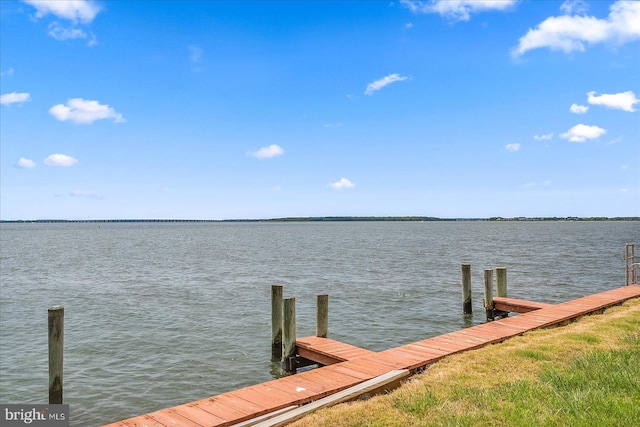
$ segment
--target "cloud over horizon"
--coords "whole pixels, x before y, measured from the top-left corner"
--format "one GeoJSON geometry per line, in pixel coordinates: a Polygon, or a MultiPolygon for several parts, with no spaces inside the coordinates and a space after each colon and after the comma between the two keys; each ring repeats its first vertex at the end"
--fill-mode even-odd
{"type": "Polygon", "coordinates": [[[95,193],[80,190],[76,190],[70,193],[70,197],[78,197],[90,199],[95,200],[103,200],[104,198],[102,195],[95,193]]]}
{"type": "Polygon", "coordinates": [[[348,179],[343,177],[338,181],[329,184],[329,188],[330,187],[336,190],[340,190],[348,188],[352,188],[356,185],[348,179]]]}

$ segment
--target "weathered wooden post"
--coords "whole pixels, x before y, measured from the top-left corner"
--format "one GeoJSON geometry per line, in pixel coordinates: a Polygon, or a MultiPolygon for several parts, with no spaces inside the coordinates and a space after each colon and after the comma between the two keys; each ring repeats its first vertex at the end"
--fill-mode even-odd
{"type": "Polygon", "coordinates": [[[486,315],[487,320],[494,320],[494,316],[493,287],[493,269],[484,269],[484,304],[486,315]]]}
{"type": "Polygon", "coordinates": [[[638,264],[635,263],[635,245],[632,243],[627,243],[625,246],[626,277],[626,285],[635,284],[638,282],[638,264]]]}
{"type": "Polygon", "coordinates": [[[463,314],[467,315],[472,313],[472,303],[471,280],[471,268],[470,264],[462,264],[462,290],[463,310],[463,314]]]}
{"type": "Polygon", "coordinates": [[[497,292],[498,297],[502,297],[507,298],[507,269],[504,267],[496,267],[497,292]]]}
{"type": "Polygon", "coordinates": [[[48,349],[49,371],[49,404],[63,404],[63,355],[64,321],[64,307],[60,306],[53,306],[48,309],[48,349]]]}
{"type": "Polygon", "coordinates": [[[322,294],[317,296],[317,311],[316,334],[317,337],[327,338],[328,334],[328,294],[322,294]]]}
{"type": "Polygon", "coordinates": [[[296,355],[296,348],[295,343],[296,339],[295,298],[284,299],[283,310],[283,317],[284,321],[283,330],[283,346],[282,359],[285,369],[290,372],[295,372],[296,368],[291,362],[296,355]]]}
{"type": "Polygon", "coordinates": [[[271,337],[272,353],[272,361],[280,360],[282,356],[282,339],[283,317],[283,287],[280,285],[272,285],[271,292],[272,318],[272,333],[271,337]]]}

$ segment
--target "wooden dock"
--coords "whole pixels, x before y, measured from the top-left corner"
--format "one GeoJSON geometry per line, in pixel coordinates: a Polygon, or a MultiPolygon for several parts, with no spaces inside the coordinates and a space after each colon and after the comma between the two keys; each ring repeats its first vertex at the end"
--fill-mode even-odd
{"type": "Polygon", "coordinates": [[[634,284],[554,305],[504,298],[495,298],[494,302],[500,310],[521,313],[517,316],[509,317],[379,352],[373,352],[326,338],[308,337],[295,340],[298,355],[326,366],[170,408],[112,423],[103,427],[153,427],[186,426],[191,427],[247,425],[283,425],[292,420],[287,414],[298,410],[298,418],[305,405],[312,408],[324,399],[339,395],[335,402],[356,398],[362,389],[368,392],[378,389],[384,391],[396,387],[400,380],[449,355],[496,343],[535,329],[565,324],[584,315],[601,312],[608,307],[620,304],[629,299],[640,297],[640,285],[634,284]],[[365,388],[354,389],[358,385],[365,388]]]}

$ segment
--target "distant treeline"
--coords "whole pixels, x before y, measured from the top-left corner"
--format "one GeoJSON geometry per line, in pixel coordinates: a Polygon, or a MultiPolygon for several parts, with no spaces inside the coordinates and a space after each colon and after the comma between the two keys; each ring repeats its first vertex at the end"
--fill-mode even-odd
{"type": "Polygon", "coordinates": [[[456,221],[457,219],[430,217],[413,216],[399,217],[385,217],[367,216],[363,217],[341,216],[331,216],[329,217],[297,217],[277,218],[266,220],[270,222],[318,222],[322,221],[333,222],[380,221],[437,221],[456,221]]]}
{"type": "Polygon", "coordinates": [[[485,219],[488,221],[636,221],[640,220],[640,217],[520,217],[512,218],[494,217],[485,219]]]}
{"type": "Polygon", "coordinates": [[[243,219],[221,220],[175,219],[110,219],[88,220],[66,220],[52,219],[30,220],[0,220],[1,223],[211,223],[234,222],[357,222],[390,221],[424,222],[429,221],[640,221],[640,217],[525,217],[505,218],[501,217],[479,218],[445,218],[414,216],[387,216],[383,217],[373,216],[328,216],[324,217],[292,217],[265,219],[243,219]]]}

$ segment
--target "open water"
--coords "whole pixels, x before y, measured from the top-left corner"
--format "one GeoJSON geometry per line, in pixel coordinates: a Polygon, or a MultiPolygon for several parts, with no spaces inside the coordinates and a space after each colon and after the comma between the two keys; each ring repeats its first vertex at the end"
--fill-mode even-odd
{"type": "Polygon", "coordinates": [[[278,365],[270,362],[270,285],[283,284],[285,297],[296,297],[298,337],[315,334],[315,294],[329,293],[329,333],[332,338],[377,351],[401,345],[483,322],[482,296],[484,268],[508,267],[509,297],[556,303],[625,285],[624,243],[640,243],[640,222],[500,222],[462,221],[450,222],[175,223],[129,223],[1,224],[0,234],[0,403],[48,403],[47,308],[56,305],[65,306],[64,399],[71,409],[71,426],[97,426],[265,381],[279,375],[278,365]],[[461,314],[461,263],[471,263],[475,315],[466,318],[461,314]]]}

